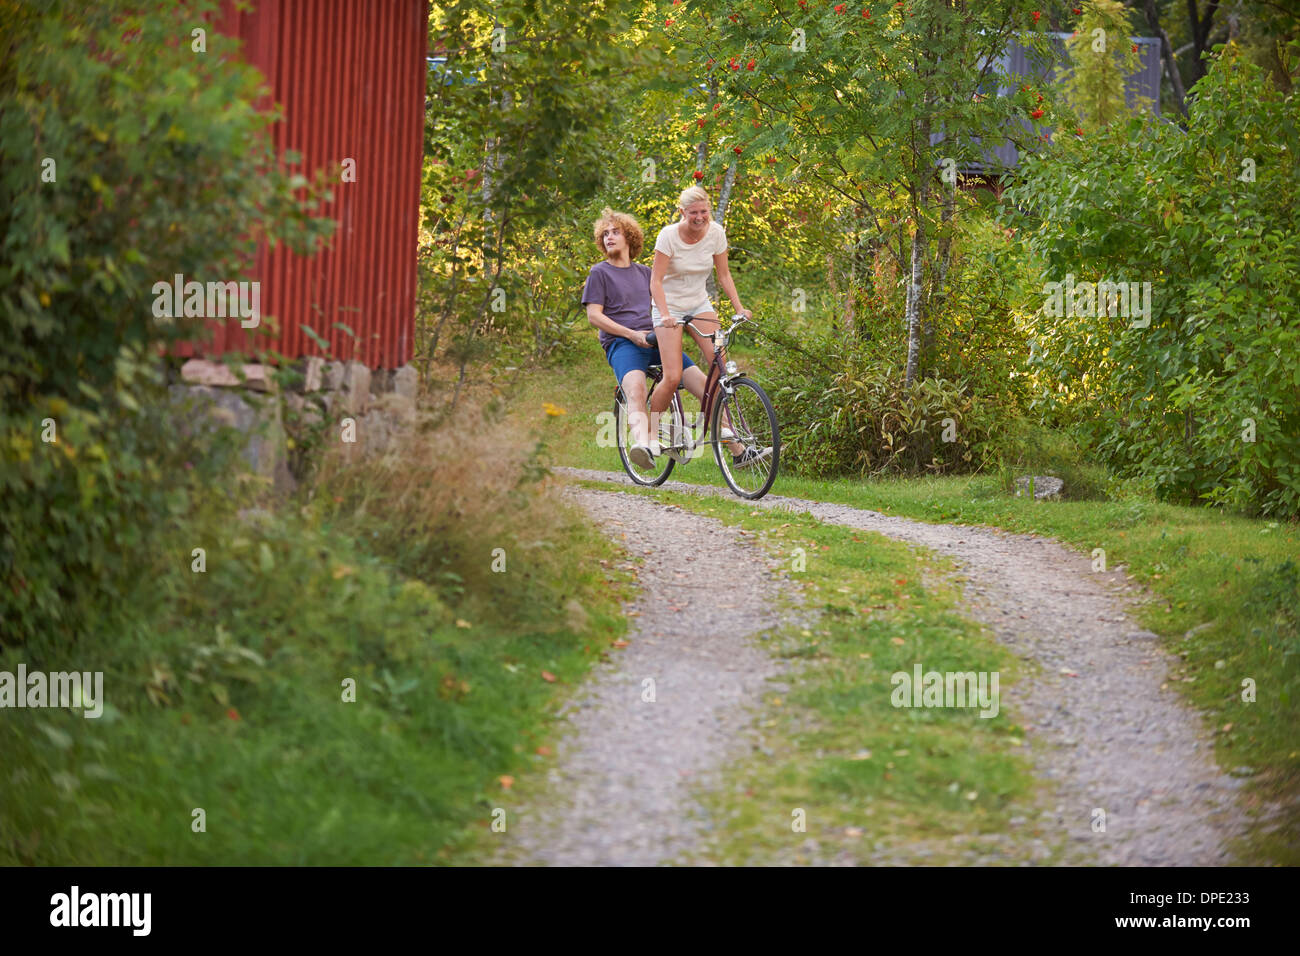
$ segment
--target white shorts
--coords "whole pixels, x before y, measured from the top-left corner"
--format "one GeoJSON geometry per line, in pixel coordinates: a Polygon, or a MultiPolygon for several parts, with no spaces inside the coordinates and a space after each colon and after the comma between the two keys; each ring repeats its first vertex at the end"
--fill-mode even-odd
{"type": "MultiPolygon", "coordinates": [[[[711,303],[705,298],[697,307],[679,312],[670,310],[670,314],[677,319],[679,325],[682,318],[687,315],[696,316],[703,314],[711,314],[715,312],[711,303]]],[[[663,324],[663,318],[656,305],[652,303],[652,324],[656,329],[663,324]]],[[[692,327],[695,327],[693,322],[692,327]]]]}

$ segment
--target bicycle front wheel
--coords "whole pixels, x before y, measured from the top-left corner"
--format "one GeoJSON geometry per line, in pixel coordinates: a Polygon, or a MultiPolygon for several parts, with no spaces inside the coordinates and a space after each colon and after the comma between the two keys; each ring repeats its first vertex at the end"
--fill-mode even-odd
{"type": "Polygon", "coordinates": [[[729,382],[730,394],[725,389],[720,392],[714,407],[711,424],[715,459],[727,484],[735,494],[751,500],[763,497],[770,489],[776,478],[780,451],[780,440],[777,419],[770,399],[759,385],[745,376],[729,382]],[[743,448],[737,455],[720,436],[722,427],[730,428],[743,448]]]}
{"type": "MultiPolygon", "coordinates": [[[[621,387],[617,391],[614,411],[617,446],[624,469],[636,484],[646,486],[659,486],[669,477],[675,463],[673,459],[664,454],[655,457],[652,468],[642,468],[631,460],[629,453],[635,441],[634,434],[629,422],[629,410],[625,395],[621,387]]],[[[641,410],[650,421],[649,397],[645,407],[641,410]]]]}

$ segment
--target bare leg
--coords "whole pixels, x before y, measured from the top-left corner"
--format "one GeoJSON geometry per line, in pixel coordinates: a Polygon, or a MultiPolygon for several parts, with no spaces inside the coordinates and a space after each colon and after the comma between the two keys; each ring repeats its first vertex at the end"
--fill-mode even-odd
{"type": "Polygon", "coordinates": [[[633,444],[649,445],[649,422],[646,414],[647,382],[645,372],[635,369],[628,372],[624,377],[621,384],[628,407],[628,421],[633,434],[633,444]]]}
{"type": "MultiPolygon", "coordinates": [[[[712,362],[715,353],[711,336],[720,326],[716,313],[701,313],[689,327],[690,333],[701,350],[703,361],[703,366],[707,368],[712,362]]],[[[733,455],[739,455],[745,446],[739,441],[728,441],[726,445],[733,455]]],[[[686,382],[688,389],[702,401],[704,380],[704,373],[700,372],[700,386],[701,390],[698,394],[690,389],[690,383],[686,382]]],[[[731,424],[729,413],[724,410],[725,425],[730,428],[731,424]]]]}

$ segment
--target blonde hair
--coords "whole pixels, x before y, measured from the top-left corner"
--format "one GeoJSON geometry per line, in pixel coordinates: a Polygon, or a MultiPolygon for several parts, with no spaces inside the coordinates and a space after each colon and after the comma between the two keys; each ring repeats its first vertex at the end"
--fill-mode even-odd
{"type": "Polygon", "coordinates": [[[703,201],[709,204],[711,210],[711,201],[709,195],[705,189],[698,185],[693,185],[684,189],[679,198],[678,206],[679,210],[683,210],[687,207],[697,202],[703,201]]]}
{"type": "Polygon", "coordinates": [[[616,225],[627,240],[630,258],[635,261],[642,251],[644,243],[644,234],[637,220],[629,215],[612,211],[609,207],[603,207],[600,217],[594,224],[593,237],[603,256],[608,254],[602,239],[603,228],[608,224],[616,225]]]}

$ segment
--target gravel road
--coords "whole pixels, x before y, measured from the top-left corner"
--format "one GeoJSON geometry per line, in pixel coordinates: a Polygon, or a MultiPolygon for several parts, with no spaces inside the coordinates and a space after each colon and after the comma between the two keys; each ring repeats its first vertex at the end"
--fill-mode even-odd
{"type": "Polygon", "coordinates": [[[697,845],[711,822],[692,794],[697,787],[709,787],[719,766],[748,753],[752,708],[767,688],[779,693],[783,686],[767,684],[784,669],[752,636],[797,617],[798,590],[772,572],[781,565],[731,527],[637,495],[572,488],[565,491],[634,558],[644,559],[625,611],[629,617],[628,648],[612,651],[608,663],[599,665],[572,703],[545,793],[540,799],[515,811],[498,863],[561,865],[654,865],[668,862],[697,845]],[[725,569],[730,585],[721,595],[705,584],[725,569]]]}
{"type": "MultiPolygon", "coordinates": [[[[1025,662],[1019,682],[1002,690],[1002,706],[1016,712],[1038,774],[1055,794],[1045,820],[1036,821],[1053,843],[1065,842],[1065,861],[1121,865],[1222,865],[1233,862],[1229,845],[1246,824],[1235,797],[1239,782],[1218,770],[1205,721],[1167,685],[1173,657],[1127,614],[1137,589],[1120,572],[1094,573],[1088,558],[1049,539],[979,527],[929,524],[850,507],[771,495],[754,505],[810,513],[821,522],[877,532],[952,557],[965,580],[964,609],[1025,662]],[[1096,809],[1105,811],[1105,832],[1092,828],[1096,809]]],[[[551,864],[647,864],[670,861],[707,827],[688,794],[736,754],[754,701],[781,666],[745,636],[782,623],[772,609],[786,584],[770,573],[773,562],[719,523],[658,504],[649,497],[570,489],[599,524],[637,554],[645,541],[664,537],[677,543],[672,552],[647,554],[628,649],[592,678],[571,719],[575,729],[559,751],[553,802],[522,813],[516,843],[528,859],[551,864]],[[708,589],[678,587],[701,582],[695,571],[724,563],[735,570],[729,608],[710,598],[708,589]],[[641,701],[643,678],[655,678],[658,697],[654,704],[641,701]]],[[[623,474],[558,468],[563,475],[628,485],[623,474]]],[[[665,490],[726,494],[723,490],[668,482],[665,490]]]]}

